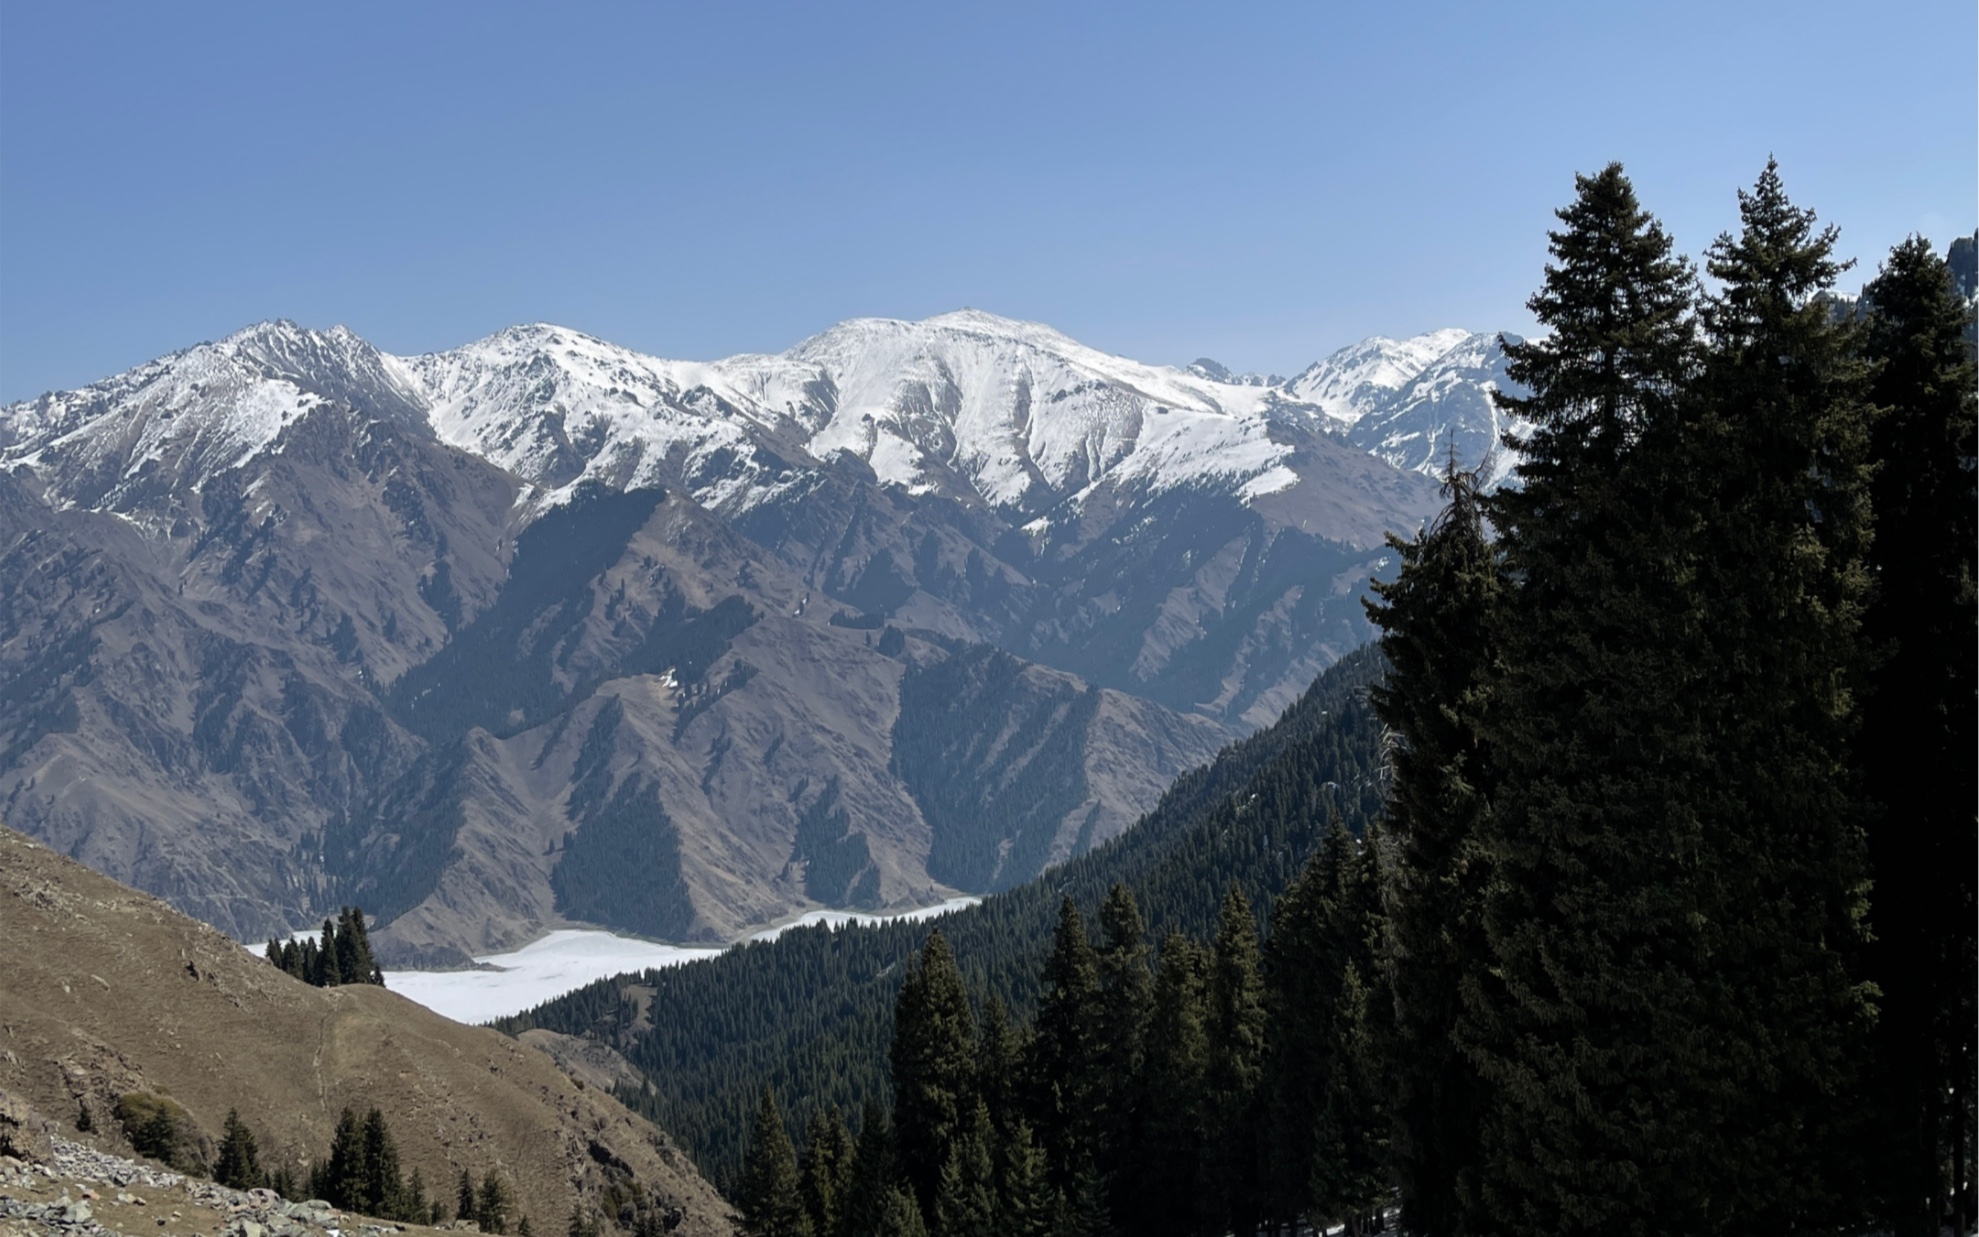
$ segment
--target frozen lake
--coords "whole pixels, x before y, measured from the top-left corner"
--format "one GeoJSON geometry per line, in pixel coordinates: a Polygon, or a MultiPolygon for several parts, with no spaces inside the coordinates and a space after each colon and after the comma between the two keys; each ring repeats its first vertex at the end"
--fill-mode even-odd
{"type": "MultiPolygon", "coordinates": [[[[481,956],[476,961],[501,969],[464,971],[386,971],[386,987],[448,1017],[471,1025],[518,1013],[597,980],[622,973],[672,966],[718,956],[722,948],[676,946],[630,938],[599,930],[565,929],[556,931],[514,952],[481,956]]],[[[746,940],[770,940],[793,928],[825,923],[837,927],[849,923],[875,923],[899,919],[924,921],[976,903],[981,899],[967,896],[888,916],[837,911],[814,911],[750,935],[746,940]]]]}

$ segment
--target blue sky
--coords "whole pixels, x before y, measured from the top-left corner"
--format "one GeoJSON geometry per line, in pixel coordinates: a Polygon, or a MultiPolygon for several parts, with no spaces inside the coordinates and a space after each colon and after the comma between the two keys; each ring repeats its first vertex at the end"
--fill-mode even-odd
{"type": "Polygon", "coordinates": [[[1553,209],[1572,195],[1572,174],[1622,159],[1644,200],[1692,254],[1736,222],[1735,194],[1776,154],[1792,196],[1842,227],[1844,250],[1873,262],[1910,231],[1943,243],[1979,222],[1975,5],[1959,3],[1627,4],[717,4],[106,4],[0,3],[0,400],[76,385],[266,317],[348,327],[398,353],[451,347],[517,321],[550,320],[675,358],[782,349],[846,316],[920,317],[965,305],[1052,324],[1086,343],[1153,362],[1182,363],[1206,354],[1237,368],[1289,372],[1356,338],[1439,328],[1524,329],[1553,209]]]}

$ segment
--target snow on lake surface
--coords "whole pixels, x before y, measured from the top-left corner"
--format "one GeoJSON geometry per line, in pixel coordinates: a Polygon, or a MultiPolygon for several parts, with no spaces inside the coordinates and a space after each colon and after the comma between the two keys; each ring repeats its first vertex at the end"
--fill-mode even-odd
{"type": "MultiPolygon", "coordinates": [[[[521,1012],[605,977],[711,958],[723,952],[721,948],[676,946],[629,938],[599,930],[560,929],[514,952],[482,956],[474,960],[500,970],[432,971],[386,971],[386,987],[449,1018],[473,1025],[521,1012]]],[[[770,940],[795,927],[928,919],[975,904],[980,898],[966,896],[894,915],[857,914],[843,911],[815,911],[751,935],[745,940],[770,940]]]]}

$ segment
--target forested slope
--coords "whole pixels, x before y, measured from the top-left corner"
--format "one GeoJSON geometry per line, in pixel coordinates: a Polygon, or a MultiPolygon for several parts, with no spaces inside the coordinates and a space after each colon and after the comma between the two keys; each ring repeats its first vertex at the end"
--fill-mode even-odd
{"type": "MultiPolygon", "coordinates": [[[[976,1000],[997,996],[1022,1017],[1035,1005],[1040,960],[1049,951],[1062,897],[1070,897],[1090,918],[1116,881],[1133,890],[1155,941],[1175,930],[1199,939],[1210,935],[1227,886],[1240,885],[1253,907],[1268,907],[1318,846],[1333,812],[1357,834],[1379,809],[1380,732],[1366,699],[1384,664],[1372,646],[1356,651],[1323,674],[1275,725],[1225,749],[1214,762],[1180,778],[1148,816],[1128,834],[1029,883],[940,920],[976,1000]]],[[[734,950],[709,962],[604,980],[497,1025],[513,1034],[534,1028],[598,1037],[614,1045],[654,1080],[652,1091],[621,1096],[681,1138],[715,1180],[730,1181],[740,1166],[745,1134],[763,1087],[770,1084],[793,1111],[821,1104],[854,1114],[866,1100],[884,1099],[893,1007],[907,957],[927,938],[926,923],[843,929],[807,928],[734,950]]]]}

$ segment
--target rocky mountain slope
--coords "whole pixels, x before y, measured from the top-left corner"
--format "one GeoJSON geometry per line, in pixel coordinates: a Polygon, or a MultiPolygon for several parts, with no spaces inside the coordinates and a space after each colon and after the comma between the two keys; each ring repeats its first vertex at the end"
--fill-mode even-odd
{"type": "Polygon", "coordinates": [[[593,1211],[637,1189],[678,1221],[678,1233],[729,1233],[728,1209],[665,1135],[606,1095],[560,1072],[547,1055],[492,1031],[463,1027],[373,985],[318,989],[294,980],[213,930],[7,830],[0,831],[0,994],[0,1087],[70,1132],[85,1105],[94,1114],[94,1141],[108,1150],[130,1152],[111,1114],[123,1094],[169,1095],[193,1121],[209,1161],[228,1110],[236,1108],[256,1135],[264,1168],[285,1164],[306,1174],[309,1159],[325,1155],[341,1110],[380,1108],[398,1143],[402,1168],[444,1188],[465,1168],[478,1180],[492,1169],[514,1187],[521,1212],[542,1232],[571,1214],[573,1202],[593,1211]]]}
{"type": "Polygon", "coordinates": [[[519,327],[445,354],[393,358],[348,332],[267,323],[99,383],[0,411],[0,812],[54,846],[248,939],[304,924],[353,899],[387,920],[379,944],[399,964],[514,946],[553,923],[594,922],[672,939],[717,939],[810,905],[885,906],[1007,886],[1126,827],[1174,775],[1280,711],[1318,670],[1368,634],[1358,601],[1388,529],[1409,530],[1434,507],[1434,419],[1468,420],[1460,451],[1483,432],[1478,392],[1502,370],[1485,338],[1448,332],[1339,354],[1286,384],[1223,379],[1101,355],[1047,328],[966,311],[919,322],[849,321],[782,354],[696,364],[646,357],[558,327],[519,327]]]}

